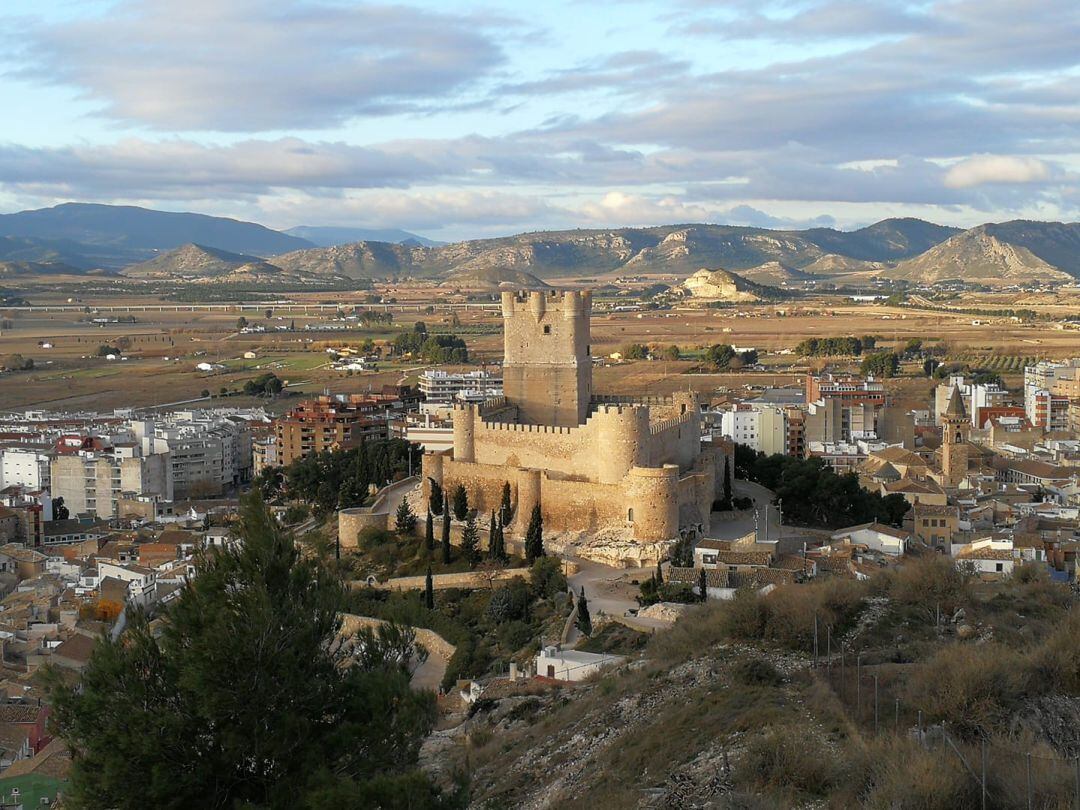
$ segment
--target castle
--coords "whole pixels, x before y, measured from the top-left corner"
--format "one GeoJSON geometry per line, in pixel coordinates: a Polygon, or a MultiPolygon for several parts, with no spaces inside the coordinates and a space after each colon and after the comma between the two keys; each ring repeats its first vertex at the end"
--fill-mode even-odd
{"type": "Polygon", "coordinates": [[[695,392],[678,393],[669,398],[638,399],[598,396],[593,392],[590,347],[591,292],[502,293],[504,329],[504,397],[484,403],[456,405],[453,412],[453,449],[424,454],[423,468],[425,496],[434,481],[448,492],[464,484],[471,504],[481,515],[498,508],[504,483],[510,483],[515,516],[511,530],[521,535],[535,504],[540,505],[546,531],[594,533],[602,529],[620,529],[633,543],[663,545],[690,532],[699,534],[707,529],[712,505],[723,485],[724,465],[731,463],[729,444],[701,442],[699,401],[695,392]]]}

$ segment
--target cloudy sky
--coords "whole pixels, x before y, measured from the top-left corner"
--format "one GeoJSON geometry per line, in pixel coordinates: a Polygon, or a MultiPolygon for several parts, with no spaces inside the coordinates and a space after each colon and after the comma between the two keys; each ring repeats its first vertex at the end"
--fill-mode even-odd
{"type": "Polygon", "coordinates": [[[0,16],[0,212],[74,200],[130,203],[254,219],[274,227],[312,224],[401,227],[444,240],[538,229],[703,221],[774,226],[820,224],[853,227],[887,216],[913,215],[959,226],[1013,218],[1080,219],[1080,4],[1074,0],[973,0],[918,2],[879,0],[678,0],[404,1],[392,4],[326,0],[1,0],[0,16]]]}

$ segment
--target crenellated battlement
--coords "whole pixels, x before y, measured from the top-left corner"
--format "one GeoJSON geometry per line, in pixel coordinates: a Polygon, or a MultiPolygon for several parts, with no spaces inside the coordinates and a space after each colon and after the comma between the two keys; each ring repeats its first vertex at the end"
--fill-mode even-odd
{"type": "Polygon", "coordinates": [[[481,421],[480,426],[482,430],[537,434],[570,435],[582,429],[576,428],[559,426],[526,424],[511,422],[481,421]]]}
{"type": "Polygon", "coordinates": [[[688,412],[671,417],[662,421],[650,423],[650,434],[654,436],[683,425],[689,424],[691,419],[696,418],[696,414],[688,412]]]}

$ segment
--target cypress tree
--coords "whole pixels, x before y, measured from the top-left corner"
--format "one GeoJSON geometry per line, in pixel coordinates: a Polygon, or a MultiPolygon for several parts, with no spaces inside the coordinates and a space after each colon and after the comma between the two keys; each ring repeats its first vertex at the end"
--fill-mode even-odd
{"type": "Polygon", "coordinates": [[[700,569],[699,576],[699,589],[701,601],[706,601],[708,596],[707,589],[707,575],[706,570],[704,567],[700,569]]]}
{"type": "Polygon", "coordinates": [[[658,560],[656,568],[656,572],[654,578],[658,586],[663,584],[663,576],[661,562],[658,560]]]}
{"type": "Polygon", "coordinates": [[[588,603],[585,593],[584,588],[582,588],[577,604],[577,613],[576,626],[581,633],[586,636],[590,636],[592,632],[591,617],[589,612],[588,603]]]}
{"type": "Polygon", "coordinates": [[[425,533],[425,545],[428,552],[432,552],[435,546],[433,524],[433,516],[430,510],[427,513],[425,533]]]}
{"type": "Polygon", "coordinates": [[[455,489],[453,495],[453,511],[455,519],[463,522],[466,518],[469,510],[467,492],[463,484],[459,484],[455,489]]]}
{"type": "Polygon", "coordinates": [[[543,520],[540,505],[536,504],[533,508],[525,538],[525,547],[526,561],[531,565],[537,558],[545,556],[543,545],[543,520]]]}
{"type": "Polygon", "coordinates": [[[492,510],[490,516],[487,555],[489,559],[498,559],[497,534],[497,529],[496,516],[494,510],[492,510]]]}
{"type": "Polygon", "coordinates": [[[442,532],[442,555],[444,564],[449,564],[451,559],[450,526],[450,513],[448,499],[444,500],[442,532]]]}
{"type": "Polygon", "coordinates": [[[500,523],[505,526],[512,517],[511,492],[511,488],[508,481],[503,484],[500,508],[500,523]]]}
{"type": "Polygon", "coordinates": [[[467,516],[462,535],[461,550],[463,555],[471,567],[475,566],[479,560],[480,556],[479,543],[479,535],[476,522],[475,512],[470,512],[467,516]]]}
{"type": "Polygon", "coordinates": [[[501,562],[507,562],[509,558],[506,551],[505,543],[504,526],[500,521],[496,526],[496,558],[501,562]]]}
{"type": "Polygon", "coordinates": [[[442,514],[444,502],[444,496],[442,488],[436,481],[430,479],[429,509],[434,515],[438,515],[442,514]]]}
{"type": "Polygon", "coordinates": [[[433,578],[431,566],[429,564],[426,575],[425,582],[425,605],[429,611],[434,609],[433,578]]]}

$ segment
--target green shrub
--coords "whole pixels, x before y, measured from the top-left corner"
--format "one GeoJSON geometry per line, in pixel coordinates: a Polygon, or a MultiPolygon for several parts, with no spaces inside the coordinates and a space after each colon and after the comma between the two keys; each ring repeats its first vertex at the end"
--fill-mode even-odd
{"type": "Polygon", "coordinates": [[[733,665],[732,670],[733,677],[737,682],[749,686],[779,686],[783,681],[783,677],[773,664],[765,659],[757,658],[751,658],[740,661],[733,665]]]}
{"type": "Polygon", "coordinates": [[[905,703],[923,709],[925,720],[931,722],[946,721],[963,736],[973,736],[991,728],[1015,710],[1025,694],[1026,682],[1025,661],[1022,655],[1000,644],[956,645],[943,648],[913,672],[907,682],[905,703]]]}
{"type": "Polygon", "coordinates": [[[750,740],[736,768],[739,781],[760,789],[794,791],[812,796],[825,797],[843,782],[844,774],[840,759],[809,740],[805,728],[797,726],[777,726],[750,740]]]}

